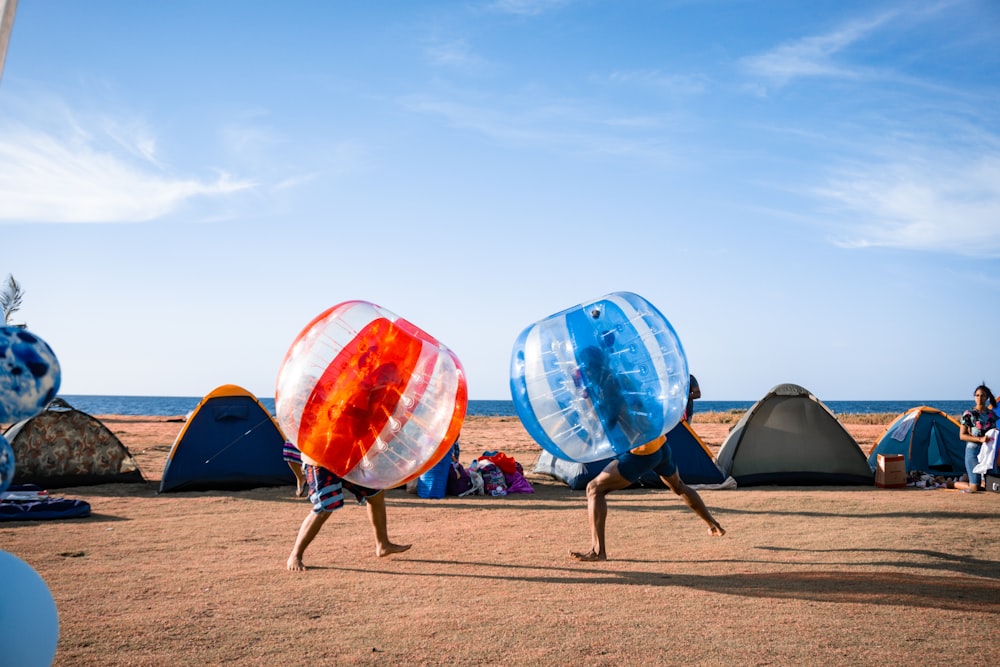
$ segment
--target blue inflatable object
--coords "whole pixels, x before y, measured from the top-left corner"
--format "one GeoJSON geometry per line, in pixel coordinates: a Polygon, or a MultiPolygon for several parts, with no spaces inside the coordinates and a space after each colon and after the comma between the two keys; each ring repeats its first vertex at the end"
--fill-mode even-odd
{"type": "Polygon", "coordinates": [[[32,417],[42,411],[57,394],[61,379],[60,366],[54,353],[45,341],[22,327],[0,327],[0,423],[15,423],[32,417]]]}
{"type": "Polygon", "coordinates": [[[510,385],[515,410],[532,439],[556,457],[584,463],[610,458],[665,434],[680,422],[687,402],[689,383],[688,364],[680,341],[669,321],[650,303],[634,293],[616,292],[559,312],[526,328],[515,341],[511,362],[510,385]]]}
{"type": "Polygon", "coordinates": [[[0,434],[0,493],[7,491],[11,484],[15,473],[15,461],[13,449],[4,436],[0,434]]]}
{"type": "Polygon", "coordinates": [[[0,664],[21,667],[49,667],[53,662],[57,648],[59,629],[58,612],[51,592],[43,579],[30,565],[8,552],[0,551],[0,580],[3,584],[3,593],[0,597],[0,664]]]}

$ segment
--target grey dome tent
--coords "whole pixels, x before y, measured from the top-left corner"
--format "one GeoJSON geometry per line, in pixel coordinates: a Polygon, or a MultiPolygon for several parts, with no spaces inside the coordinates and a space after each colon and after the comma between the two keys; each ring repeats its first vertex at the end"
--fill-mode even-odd
{"type": "Polygon", "coordinates": [[[803,387],[793,384],[779,384],[750,408],[733,428],[720,448],[717,458],[718,465],[742,487],[769,484],[792,485],[874,485],[874,475],[860,446],[825,405],[803,387]]]}
{"type": "Polygon", "coordinates": [[[97,418],[73,408],[61,398],[56,398],[41,412],[8,428],[4,435],[10,443],[14,452],[16,467],[13,484],[33,484],[46,489],[114,483],[136,483],[145,481],[138,466],[128,450],[117,437],[97,418]]]}

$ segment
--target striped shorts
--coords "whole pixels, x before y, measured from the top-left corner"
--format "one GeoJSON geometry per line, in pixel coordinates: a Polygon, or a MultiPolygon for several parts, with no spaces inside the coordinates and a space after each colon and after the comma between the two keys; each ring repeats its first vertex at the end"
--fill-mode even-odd
{"type": "Polygon", "coordinates": [[[334,511],[344,506],[344,489],[351,491],[359,504],[364,505],[367,498],[376,495],[382,491],[358,485],[343,479],[323,467],[305,463],[301,466],[309,488],[309,499],[313,505],[313,512],[317,513],[334,511]]]}
{"type": "Polygon", "coordinates": [[[301,453],[292,442],[286,441],[283,445],[283,460],[290,463],[301,463],[301,453]]]}

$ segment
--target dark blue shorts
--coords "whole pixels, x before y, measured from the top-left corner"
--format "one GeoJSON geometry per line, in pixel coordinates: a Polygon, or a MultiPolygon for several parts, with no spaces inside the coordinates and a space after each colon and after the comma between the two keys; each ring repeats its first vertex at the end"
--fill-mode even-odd
{"type": "Polygon", "coordinates": [[[621,454],[617,457],[619,474],[631,483],[636,483],[645,472],[652,471],[661,476],[669,478],[676,472],[677,468],[672,458],[672,453],[668,443],[665,443],[658,451],[648,455],[639,455],[628,452],[621,454]]]}
{"type": "Polygon", "coordinates": [[[355,484],[338,476],[330,471],[320,466],[303,463],[302,467],[309,489],[309,499],[313,505],[313,513],[331,512],[342,507],[344,503],[344,488],[354,494],[358,503],[363,505],[368,497],[376,495],[382,491],[355,484]]]}

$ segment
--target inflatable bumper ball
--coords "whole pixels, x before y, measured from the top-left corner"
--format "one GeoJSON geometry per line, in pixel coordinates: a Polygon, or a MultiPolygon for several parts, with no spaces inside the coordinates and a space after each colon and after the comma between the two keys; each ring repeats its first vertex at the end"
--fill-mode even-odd
{"type": "Polygon", "coordinates": [[[332,307],[315,318],[294,340],[279,369],[276,391],[276,418],[285,435],[306,455],[343,478],[370,488],[394,488],[418,477],[447,454],[458,437],[468,404],[466,377],[463,368],[454,353],[424,331],[380,306],[364,301],[350,301],[332,307]]]}
{"type": "Polygon", "coordinates": [[[618,292],[564,310],[527,327],[516,340],[511,358],[510,385],[515,408],[529,435],[555,457],[584,463],[607,459],[648,442],[671,430],[683,417],[689,386],[688,364],[680,341],[670,322],[650,303],[634,293],[618,292]]]}
{"type": "Polygon", "coordinates": [[[58,644],[59,624],[57,609],[52,595],[44,580],[30,565],[8,552],[0,551],[0,580],[3,584],[3,592],[0,596],[0,664],[21,667],[48,667],[53,663],[58,644]]]}
{"type": "Polygon", "coordinates": [[[60,366],[54,353],[47,343],[27,330],[19,327],[0,327],[0,423],[12,423],[27,419],[39,413],[57,394],[61,378],[60,366]]]}

